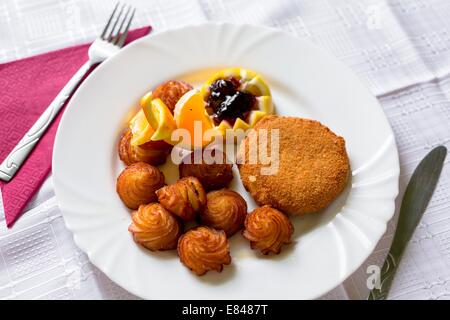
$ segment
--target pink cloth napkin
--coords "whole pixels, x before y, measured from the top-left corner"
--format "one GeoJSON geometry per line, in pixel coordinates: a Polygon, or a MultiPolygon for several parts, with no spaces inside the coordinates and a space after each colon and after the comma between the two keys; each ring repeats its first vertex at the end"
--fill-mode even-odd
{"type": "MultiPolygon", "coordinates": [[[[4,160],[9,153],[77,70],[88,60],[87,53],[89,44],[67,48],[4,64],[0,64],[0,162],[4,160]]],[[[7,226],[11,227],[20,215],[27,203],[37,191],[51,170],[52,152],[55,135],[62,113],[60,113],[12,180],[8,182],[0,181],[0,188],[2,193],[5,216],[7,226]]],[[[149,33],[152,27],[144,27],[130,32],[127,38],[128,43],[149,33]]]]}

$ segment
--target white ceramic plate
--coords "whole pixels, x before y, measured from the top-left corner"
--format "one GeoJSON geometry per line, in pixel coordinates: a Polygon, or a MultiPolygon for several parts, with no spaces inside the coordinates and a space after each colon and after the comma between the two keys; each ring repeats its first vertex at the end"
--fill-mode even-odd
{"type": "MultiPolygon", "coordinates": [[[[398,156],[392,131],[379,104],[352,72],[337,60],[307,42],[276,30],[254,26],[225,24],[203,24],[151,35],[137,41],[103,64],[82,84],[64,114],[56,138],[53,162],[54,183],[57,196],[67,227],[73,232],[76,244],[88,254],[91,261],[120,286],[141,297],[152,299],[299,299],[316,298],[337,286],[362,264],[377,244],[394,212],[394,201],[397,194],[399,169],[398,156]],[[139,98],[149,89],[168,79],[183,79],[197,84],[205,80],[212,70],[227,66],[240,66],[260,72],[271,86],[277,114],[317,119],[345,138],[353,175],[347,189],[330,207],[318,214],[292,219],[295,227],[294,244],[285,247],[279,256],[262,257],[252,250],[239,233],[231,238],[232,265],[225,267],[222,273],[211,272],[198,278],[180,263],[175,251],[152,253],[135,244],[127,230],[130,220],[130,213],[120,201],[115,191],[115,181],[123,166],[118,158],[117,145],[119,134],[134,111],[139,98]]],[[[232,187],[245,197],[251,211],[256,205],[244,190],[236,170],[232,187]]],[[[169,183],[177,180],[177,169],[167,164],[163,169],[169,183]]]]}

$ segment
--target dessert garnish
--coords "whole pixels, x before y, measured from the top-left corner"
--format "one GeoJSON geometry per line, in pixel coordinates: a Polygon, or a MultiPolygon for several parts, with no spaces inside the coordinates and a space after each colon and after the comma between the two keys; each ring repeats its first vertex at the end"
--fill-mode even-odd
{"type": "Polygon", "coordinates": [[[202,94],[207,106],[207,111],[212,117],[215,124],[226,128],[241,129],[245,130],[254,126],[255,123],[265,115],[273,113],[273,107],[270,90],[268,86],[261,76],[251,70],[239,68],[228,68],[218,72],[205,82],[202,88],[202,94]]]}

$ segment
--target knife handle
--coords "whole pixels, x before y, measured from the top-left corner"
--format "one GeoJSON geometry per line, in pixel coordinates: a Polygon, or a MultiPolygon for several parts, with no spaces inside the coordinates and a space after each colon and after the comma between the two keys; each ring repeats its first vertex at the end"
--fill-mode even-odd
{"type": "Polygon", "coordinates": [[[410,240],[426,209],[435,189],[439,179],[447,153],[447,149],[443,146],[436,147],[425,156],[414,171],[403,196],[397,227],[388,255],[383,265],[380,276],[380,289],[372,289],[367,300],[383,300],[387,298],[397,267],[410,240]]]}
{"type": "Polygon", "coordinates": [[[71,95],[75,90],[83,78],[89,70],[92,65],[87,61],[75,74],[41,115],[38,119],[8,155],[0,165],[0,180],[8,181],[11,180],[40,139],[71,95]]]}
{"type": "Polygon", "coordinates": [[[397,269],[397,264],[396,260],[391,252],[389,252],[383,265],[381,270],[380,277],[380,288],[378,289],[375,288],[371,290],[367,300],[386,300],[395,274],[397,269]]]}

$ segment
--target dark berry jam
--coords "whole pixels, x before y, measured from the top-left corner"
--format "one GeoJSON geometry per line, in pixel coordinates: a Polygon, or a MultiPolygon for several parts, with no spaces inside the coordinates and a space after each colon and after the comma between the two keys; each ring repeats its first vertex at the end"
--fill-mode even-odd
{"type": "Polygon", "coordinates": [[[246,121],[246,119],[253,108],[256,102],[255,97],[251,94],[239,91],[240,83],[236,78],[226,79],[221,79],[217,80],[210,85],[210,94],[207,101],[208,107],[212,110],[214,121],[218,124],[223,120],[228,121],[232,126],[238,117],[246,121]]]}

